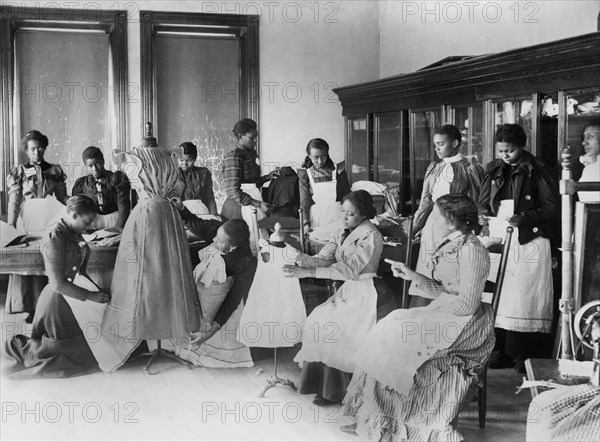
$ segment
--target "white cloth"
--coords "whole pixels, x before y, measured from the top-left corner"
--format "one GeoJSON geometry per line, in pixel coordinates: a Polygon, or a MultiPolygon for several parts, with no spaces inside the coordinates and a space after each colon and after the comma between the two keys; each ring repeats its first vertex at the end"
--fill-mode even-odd
{"type": "MultiPolygon", "coordinates": [[[[101,370],[105,372],[111,372],[122,366],[141,341],[136,339],[131,339],[113,334],[108,331],[103,331],[101,324],[107,305],[88,301],[83,301],[66,296],[64,298],[70,307],[101,370]]],[[[99,291],[95,284],[81,274],[77,274],[73,282],[73,284],[93,292],[99,291]]]]}
{"type": "MultiPolygon", "coordinates": [[[[590,163],[584,167],[581,177],[579,182],[600,182],[600,155],[596,156],[596,161],[590,163]]],[[[584,191],[580,191],[578,194],[579,200],[582,202],[600,202],[600,192],[584,191]]]]}
{"type": "Polygon", "coordinates": [[[385,196],[385,193],[388,187],[387,185],[371,181],[361,180],[353,183],[351,187],[351,191],[363,190],[367,191],[370,195],[380,195],[385,196]]]}
{"type": "MultiPolygon", "coordinates": [[[[519,236],[518,228],[515,228],[512,238],[502,291],[495,326],[507,330],[521,332],[539,332],[548,333],[552,332],[553,310],[553,291],[550,242],[548,238],[538,237],[526,244],[520,245],[518,241],[519,236]]],[[[506,231],[506,218],[514,215],[514,204],[512,200],[503,200],[498,211],[497,222],[490,224],[490,236],[504,238],[506,231]]]]}
{"type": "MultiPolygon", "coordinates": [[[[241,206],[242,219],[247,223],[250,231],[250,245],[252,253],[256,256],[259,249],[257,243],[259,238],[257,234],[258,230],[257,222],[265,218],[267,216],[259,209],[257,209],[250,205],[246,206],[241,206]],[[256,210],[256,217],[254,214],[254,210],[256,210]]],[[[252,183],[242,183],[240,189],[254,199],[259,201],[263,201],[262,195],[260,189],[256,187],[256,185],[252,183]]]]}
{"type": "Polygon", "coordinates": [[[67,215],[67,211],[66,206],[61,203],[53,196],[48,196],[45,198],[33,198],[24,200],[19,214],[17,220],[16,227],[18,231],[25,232],[30,235],[35,236],[40,235],[67,215]]]}
{"type": "Polygon", "coordinates": [[[88,227],[88,229],[92,229],[96,230],[101,229],[107,229],[117,227],[119,219],[119,211],[114,212],[109,214],[104,215],[98,214],[92,223],[88,227]]]}
{"type": "Polygon", "coordinates": [[[302,348],[294,359],[301,367],[304,362],[321,362],[332,368],[351,373],[355,371],[355,353],[376,322],[377,305],[377,294],[373,281],[374,274],[363,274],[358,281],[353,280],[345,282],[335,294],[324,303],[315,308],[306,320],[303,330],[302,348]]]}
{"type": "Polygon", "coordinates": [[[283,271],[283,265],[293,265],[298,252],[290,246],[279,248],[267,244],[261,251],[258,261],[256,273],[248,295],[248,299],[242,314],[236,340],[249,346],[272,348],[293,346],[302,340],[302,331],[306,318],[306,312],[298,278],[287,278],[283,271]],[[265,257],[268,252],[268,262],[263,262],[265,257]]]}
{"type": "Polygon", "coordinates": [[[226,265],[221,253],[213,244],[199,251],[200,262],[194,270],[194,278],[197,284],[200,283],[204,284],[206,287],[210,287],[213,282],[222,283],[227,279],[226,269],[226,265]]]}
{"type": "Polygon", "coordinates": [[[442,294],[428,306],[424,307],[408,309],[397,309],[386,316],[369,332],[356,354],[355,359],[356,369],[367,373],[381,383],[382,388],[391,388],[397,391],[409,391],[413,383],[413,377],[419,367],[438,351],[449,348],[456,340],[472,316],[458,316],[438,310],[442,306],[447,305],[456,300],[456,296],[448,294],[442,294]]]}
{"type": "Polygon", "coordinates": [[[193,214],[199,217],[203,215],[208,215],[209,211],[206,205],[201,200],[197,199],[198,200],[188,200],[182,201],[183,205],[193,214]]]}
{"type": "Polygon", "coordinates": [[[341,203],[336,201],[337,195],[337,169],[334,168],[331,181],[322,182],[316,183],[309,168],[307,172],[313,194],[312,197],[315,204],[311,206],[310,213],[311,231],[310,236],[312,239],[326,241],[330,239],[337,231],[344,228],[342,217],[341,203]]]}

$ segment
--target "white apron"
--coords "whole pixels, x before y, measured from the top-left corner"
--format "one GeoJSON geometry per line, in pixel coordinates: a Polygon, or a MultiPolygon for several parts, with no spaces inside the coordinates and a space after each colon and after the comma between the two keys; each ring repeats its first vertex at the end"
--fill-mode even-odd
{"type": "Polygon", "coordinates": [[[334,168],[331,181],[316,183],[309,168],[307,171],[308,176],[313,194],[312,197],[315,204],[311,206],[310,213],[310,219],[312,231],[310,235],[312,239],[327,241],[339,230],[344,228],[343,224],[341,208],[341,203],[336,201],[337,195],[337,169],[334,168]]]}
{"type": "MultiPolygon", "coordinates": [[[[520,245],[518,241],[519,233],[516,227],[512,236],[512,240],[495,326],[507,330],[521,332],[536,332],[551,333],[553,317],[553,290],[550,240],[539,236],[526,244],[520,245]]],[[[508,224],[505,219],[514,214],[514,200],[503,200],[498,211],[497,218],[490,220],[490,237],[499,237],[504,239],[508,224]]]]}
{"type": "Polygon", "coordinates": [[[355,368],[355,353],[376,322],[377,306],[377,294],[373,281],[374,273],[360,275],[359,281],[346,281],[336,293],[324,303],[315,308],[306,320],[303,330],[302,348],[293,360],[301,366],[305,362],[321,362],[330,367],[346,372],[353,373],[355,368]]]}
{"type": "Polygon", "coordinates": [[[302,331],[306,318],[306,311],[298,278],[287,278],[283,271],[283,265],[293,265],[298,252],[290,246],[278,248],[268,244],[262,248],[253,282],[248,295],[248,299],[241,317],[237,337],[238,341],[252,347],[263,347],[267,348],[290,347],[301,341],[302,337],[302,331]],[[262,253],[269,253],[269,262],[263,262],[262,253]]]}
{"type": "MultiPolygon", "coordinates": [[[[253,213],[254,207],[250,205],[246,206],[241,206],[242,219],[247,223],[250,231],[250,247],[254,256],[257,256],[257,252],[259,248],[257,245],[258,238],[256,233],[258,230],[257,222],[265,218],[267,216],[260,209],[256,209],[256,218],[253,213]]],[[[260,190],[254,183],[242,183],[240,189],[254,199],[259,201],[263,201],[262,195],[260,190]]]]}
{"type": "Polygon", "coordinates": [[[456,340],[472,316],[457,316],[450,313],[439,311],[438,307],[446,305],[456,300],[456,296],[444,293],[426,307],[406,309],[398,309],[390,313],[377,324],[367,336],[356,353],[355,360],[356,368],[367,373],[382,384],[382,388],[387,387],[392,388],[399,392],[408,392],[413,384],[413,378],[418,368],[438,351],[449,348],[456,340]]]}
{"type": "MultiPolygon", "coordinates": [[[[66,296],[63,297],[70,307],[100,368],[104,372],[111,372],[117,369],[123,365],[141,341],[137,339],[130,339],[113,334],[110,330],[103,331],[102,327],[102,323],[107,304],[96,303],[91,301],[83,301],[66,296]]],[[[96,285],[83,275],[77,274],[74,279],[73,284],[93,292],[99,291],[96,285]]]]}

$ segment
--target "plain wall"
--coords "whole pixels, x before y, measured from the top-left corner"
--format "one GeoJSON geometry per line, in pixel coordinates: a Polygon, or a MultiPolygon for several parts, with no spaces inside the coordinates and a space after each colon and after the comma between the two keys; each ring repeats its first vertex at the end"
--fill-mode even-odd
{"type": "Polygon", "coordinates": [[[495,53],[589,33],[596,31],[600,4],[599,0],[571,0],[567,1],[549,0],[527,1],[420,1],[380,0],[380,78],[415,71],[451,55],[481,55],[495,53]]]}

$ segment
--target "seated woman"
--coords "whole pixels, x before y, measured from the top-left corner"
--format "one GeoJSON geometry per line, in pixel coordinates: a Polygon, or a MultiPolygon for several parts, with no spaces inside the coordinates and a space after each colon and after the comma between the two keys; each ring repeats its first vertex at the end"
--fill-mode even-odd
{"type": "Polygon", "coordinates": [[[346,229],[340,232],[315,256],[300,254],[296,260],[297,265],[288,265],[283,268],[288,277],[333,279],[344,281],[340,289],[328,300],[314,309],[305,322],[302,334],[302,347],[295,359],[302,367],[299,392],[303,394],[317,393],[313,403],[320,406],[341,402],[354,369],[354,353],[368,332],[378,320],[393,308],[392,293],[382,280],[376,277],[383,246],[383,237],[369,220],[376,215],[371,194],[361,190],[347,194],[342,201],[342,215],[346,229]]]}
{"type": "MultiPolygon", "coordinates": [[[[15,227],[23,206],[28,200],[45,198],[49,195],[54,195],[60,203],[65,204],[67,199],[66,182],[67,177],[60,165],[47,163],[44,159],[44,154],[49,144],[48,137],[36,130],[32,130],[23,137],[21,144],[27,155],[28,161],[22,165],[12,167],[6,181],[8,196],[8,223],[15,227]]],[[[29,324],[33,318],[37,299],[47,282],[46,276],[10,274],[5,311],[10,314],[15,314],[25,312],[30,315],[25,319],[29,324]]]]}
{"type": "Polygon", "coordinates": [[[81,235],[95,219],[97,207],[94,201],[86,196],[80,195],[69,198],[67,202],[67,216],[60,221],[54,229],[48,232],[42,241],[41,248],[49,253],[43,253],[45,269],[50,282],[41,292],[33,322],[31,339],[19,334],[15,336],[6,344],[6,353],[15,363],[6,366],[6,373],[26,377],[38,375],[44,377],[68,377],[82,374],[98,369],[98,365],[72,310],[64,297],[71,297],[79,300],[100,303],[108,303],[112,297],[108,291],[89,291],[74,284],[73,280],[77,272],[85,273],[85,267],[89,254],[89,248],[81,235]]]}
{"type": "Polygon", "coordinates": [[[217,207],[213,191],[212,175],[207,168],[194,166],[197,156],[197,146],[190,142],[184,142],[179,146],[182,150],[182,156],[179,160],[179,173],[175,188],[176,195],[182,200],[184,205],[195,215],[218,215],[217,207]]]}
{"type": "Polygon", "coordinates": [[[354,424],[342,427],[344,431],[355,432],[364,439],[375,440],[463,440],[451,425],[465,399],[468,391],[477,381],[476,371],[480,370],[492,351],[494,340],[491,308],[482,304],[482,292],[490,267],[489,253],[471,231],[478,228],[478,214],[476,205],[468,196],[461,194],[448,194],[437,199],[430,217],[436,236],[441,242],[430,258],[427,275],[417,273],[402,263],[392,262],[394,275],[411,281],[436,299],[426,307],[395,310],[375,326],[366,337],[356,353],[354,374],[344,401],[344,414],[354,419],[354,424]]]}
{"type": "MultiPolygon", "coordinates": [[[[300,206],[304,213],[305,224],[310,221],[312,229],[322,228],[337,222],[341,219],[341,202],[343,197],[350,192],[350,186],[345,169],[345,163],[334,164],[329,155],[329,145],[325,140],[318,138],[309,141],[306,150],[307,155],[302,167],[298,171],[300,191],[300,206]]],[[[336,228],[327,231],[332,233],[336,228]]]]}
{"type": "MultiPolygon", "coordinates": [[[[582,137],[582,144],[585,154],[580,157],[580,163],[585,166],[581,175],[580,182],[600,181],[600,118],[590,122],[584,129],[582,137]]],[[[600,202],[600,192],[582,191],[577,192],[580,201],[585,202],[600,202]]]]}
{"type": "Polygon", "coordinates": [[[105,169],[105,160],[102,152],[98,147],[90,146],[82,152],[82,159],[88,172],[87,176],[77,179],[72,190],[72,195],[85,195],[93,199],[97,206],[99,214],[89,228],[115,228],[122,230],[129,215],[131,208],[130,193],[131,187],[128,179],[124,173],[120,171],[113,172],[105,169]]]}

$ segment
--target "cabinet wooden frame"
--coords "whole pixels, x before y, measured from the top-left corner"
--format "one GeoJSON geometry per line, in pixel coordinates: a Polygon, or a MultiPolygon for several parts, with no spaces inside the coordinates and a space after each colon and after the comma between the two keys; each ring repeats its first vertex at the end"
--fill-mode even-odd
{"type": "Polygon", "coordinates": [[[160,32],[185,32],[189,33],[198,32],[223,33],[226,26],[228,32],[233,34],[240,39],[241,59],[240,92],[240,115],[244,118],[250,118],[259,123],[259,102],[258,98],[260,89],[259,76],[259,16],[252,15],[194,13],[152,11],[141,10],[140,15],[141,73],[141,88],[142,126],[148,121],[154,122],[155,126],[154,136],[160,140],[160,129],[157,115],[156,98],[156,73],[155,68],[157,64],[154,43],[154,37],[160,32]]]}

